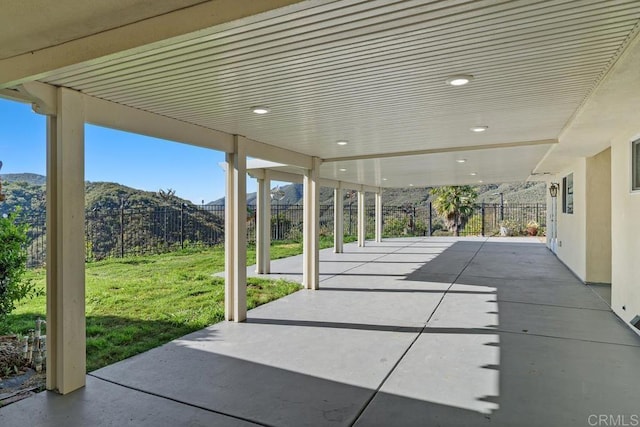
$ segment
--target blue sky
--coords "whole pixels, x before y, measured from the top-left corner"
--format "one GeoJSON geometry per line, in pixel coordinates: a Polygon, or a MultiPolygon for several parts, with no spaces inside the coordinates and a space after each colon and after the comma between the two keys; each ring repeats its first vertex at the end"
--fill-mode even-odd
{"type": "MultiPolygon", "coordinates": [[[[85,126],[85,179],[89,181],[104,181],[115,182],[135,188],[150,191],[173,188],[178,196],[199,204],[203,200],[209,202],[224,196],[224,174],[218,163],[224,161],[224,154],[216,151],[90,125],[85,126]]],[[[0,159],[4,164],[1,173],[21,173],[28,172],[46,175],[46,120],[44,116],[32,112],[30,105],[0,99],[0,159]]],[[[255,180],[248,179],[248,193],[256,190],[255,180]]]]}

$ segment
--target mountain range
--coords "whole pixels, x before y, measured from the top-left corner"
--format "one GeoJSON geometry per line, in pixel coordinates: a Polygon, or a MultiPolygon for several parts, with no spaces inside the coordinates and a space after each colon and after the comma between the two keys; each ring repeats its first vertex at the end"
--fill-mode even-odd
{"type": "MultiPolygon", "coordinates": [[[[162,206],[164,204],[194,206],[191,202],[173,195],[165,199],[157,192],[139,190],[116,183],[106,182],[87,182],[85,198],[87,210],[118,208],[124,203],[125,207],[138,208],[162,206]]],[[[45,190],[46,178],[42,175],[30,173],[21,174],[1,174],[0,179],[3,184],[3,191],[7,197],[6,201],[0,204],[0,214],[11,212],[19,205],[25,214],[45,214],[45,190]]],[[[478,202],[499,203],[501,192],[506,203],[545,203],[546,183],[529,182],[531,183],[511,183],[482,185],[475,187],[479,195],[478,202]]],[[[398,189],[385,189],[382,194],[383,204],[391,206],[424,205],[430,201],[430,187],[413,187],[398,189]]],[[[302,204],[303,192],[303,184],[291,184],[280,187],[285,196],[278,204],[302,204]]],[[[320,193],[321,204],[331,204],[333,200],[333,189],[322,187],[320,193]]],[[[247,204],[256,204],[256,192],[247,194],[247,204]]],[[[209,205],[224,205],[224,197],[209,203],[209,205]]],[[[344,203],[355,202],[355,198],[351,200],[345,190],[344,195],[344,203]]],[[[373,204],[373,194],[367,192],[367,204],[373,204]]]]}
{"type": "MultiPolygon", "coordinates": [[[[500,192],[505,203],[545,203],[546,191],[546,185],[542,182],[529,182],[527,183],[514,183],[492,184],[477,186],[475,188],[478,194],[478,202],[493,203],[500,203],[500,192]]],[[[409,188],[394,188],[384,189],[382,195],[383,205],[395,206],[412,205],[423,205],[431,201],[430,191],[432,187],[411,187],[409,188]]],[[[302,204],[303,196],[303,184],[291,184],[280,187],[284,194],[284,198],[278,203],[283,205],[296,204],[302,204]]],[[[322,187],[320,191],[320,204],[333,204],[333,189],[322,187]]],[[[253,192],[247,194],[247,204],[256,204],[257,193],[253,192]]],[[[224,197],[214,201],[208,204],[222,206],[226,202],[224,197]]],[[[366,204],[373,204],[374,197],[372,193],[366,193],[366,204]]],[[[345,204],[351,202],[345,190],[344,195],[345,204]]]]}

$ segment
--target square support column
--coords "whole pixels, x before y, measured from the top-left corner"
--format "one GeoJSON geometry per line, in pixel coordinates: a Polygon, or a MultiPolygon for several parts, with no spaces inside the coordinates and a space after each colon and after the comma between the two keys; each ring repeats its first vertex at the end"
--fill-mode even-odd
{"type": "Polygon", "coordinates": [[[375,192],[375,242],[382,242],[383,223],[382,208],[382,195],[381,191],[375,192]]]}
{"type": "Polygon", "coordinates": [[[268,170],[265,171],[263,179],[258,179],[257,203],[256,224],[256,273],[261,274],[266,274],[270,273],[270,255],[271,233],[271,197],[270,190],[271,182],[268,170]]]}
{"type": "Polygon", "coordinates": [[[366,231],[366,223],[365,200],[365,191],[358,191],[357,200],[357,206],[358,211],[357,222],[357,235],[358,247],[365,247],[366,231]]]}
{"type": "Polygon", "coordinates": [[[312,168],[305,172],[304,181],[304,194],[303,198],[304,202],[303,245],[303,286],[307,289],[311,289],[315,290],[319,289],[319,207],[320,184],[319,179],[320,159],[314,157],[313,160],[312,168]]]}
{"type": "Polygon", "coordinates": [[[344,217],[343,194],[343,189],[339,186],[334,189],[334,253],[343,253],[344,229],[344,217]]]}
{"type": "Polygon", "coordinates": [[[226,153],[226,192],[225,215],[225,318],[229,321],[241,322],[246,320],[247,307],[246,300],[246,223],[247,215],[246,192],[246,153],[244,143],[239,137],[234,136],[234,153],[226,153]]]}
{"type": "Polygon", "coordinates": [[[84,99],[80,93],[61,88],[57,92],[57,117],[48,116],[47,121],[47,318],[47,389],[66,394],[84,386],[86,371],[85,269],[84,213],[85,199],[84,162],[84,99]]]}

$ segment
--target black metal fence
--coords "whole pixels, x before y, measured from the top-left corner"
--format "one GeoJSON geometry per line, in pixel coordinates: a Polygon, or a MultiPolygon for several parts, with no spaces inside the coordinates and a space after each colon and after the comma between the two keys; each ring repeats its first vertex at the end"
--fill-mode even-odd
{"type": "MultiPolygon", "coordinates": [[[[185,204],[142,208],[97,209],[85,212],[86,261],[93,261],[107,258],[162,253],[184,248],[213,246],[224,242],[224,206],[210,205],[198,206],[185,204]]],[[[512,235],[522,235],[526,233],[527,225],[533,222],[537,223],[537,233],[543,235],[546,225],[546,204],[478,204],[459,232],[460,236],[499,235],[501,226],[512,235]]],[[[383,206],[383,237],[446,235],[450,234],[444,222],[430,205],[383,206]]],[[[300,240],[302,236],[303,210],[302,205],[288,205],[272,204],[271,235],[272,240],[300,240]]],[[[19,220],[30,225],[29,267],[44,265],[46,245],[46,223],[44,215],[24,217],[19,220]]],[[[353,236],[357,234],[357,204],[348,202],[344,207],[344,234],[353,236]]],[[[334,212],[332,205],[320,205],[320,235],[333,235],[334,212]]],[[[256,207],[250,204],[247,209],[247,237],[250,242],[255,241],[256,223],[255,219],[256,207]]],[[[367,237],[372,238],[375,232],[375,208],[369,205],[366,209],[367,237]]]]}

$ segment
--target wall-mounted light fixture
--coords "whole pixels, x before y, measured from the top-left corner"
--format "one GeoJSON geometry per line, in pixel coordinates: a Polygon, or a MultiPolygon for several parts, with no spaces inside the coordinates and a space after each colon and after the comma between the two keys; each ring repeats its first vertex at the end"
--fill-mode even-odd
{"type": "Polygon", "coordinates": [[[559,184],[560,183],[551,183],[549,189],[550,195],[552,198],[556,198],[558,194],[559,184]]]}

